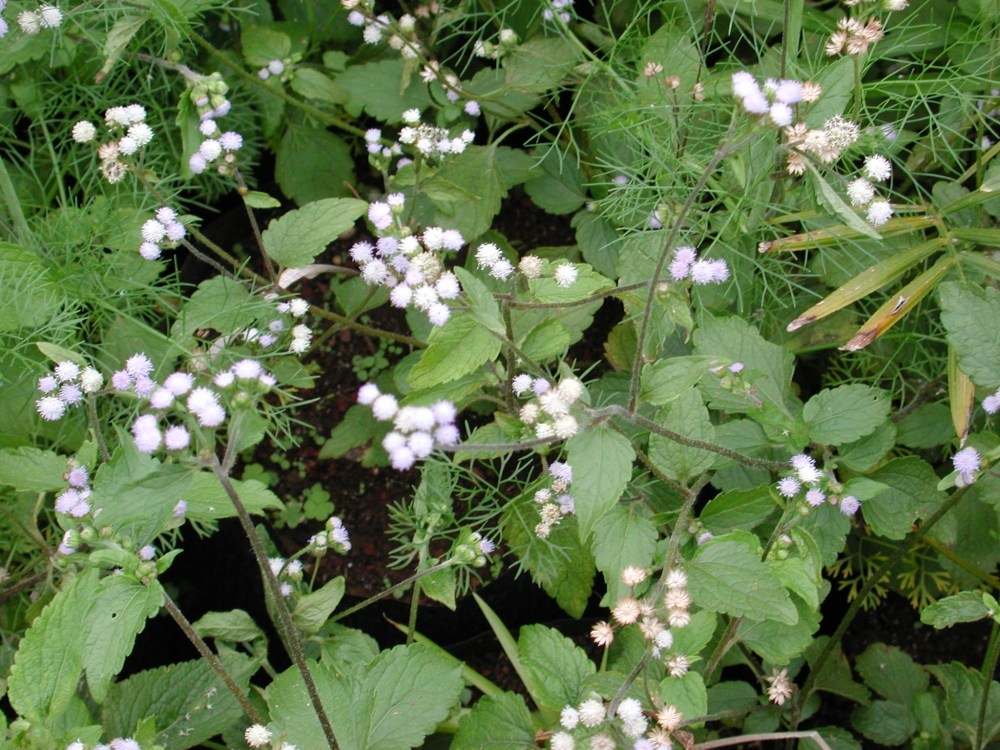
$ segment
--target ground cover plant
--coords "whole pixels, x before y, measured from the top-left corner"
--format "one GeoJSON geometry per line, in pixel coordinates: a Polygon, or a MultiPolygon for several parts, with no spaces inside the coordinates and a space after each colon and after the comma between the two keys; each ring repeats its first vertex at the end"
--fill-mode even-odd
{"type": "Polygon", "coordinates": [[[435,0],[419,5],[368,0],[0,2],[0,554],[0,747],[111,750],[210,748],[704,749],[756,742],[836,750],[878,745],[981,750],[1000,736],[998,545],[1000,366],[1000,148],[999,9],[989,1],[617,0],[435,0]],[[230,523],[260,576],[246,609],[190,611],[178,571],[188,547],[222,538],[230,523]],[[847,648],[858,620],[902,595],[928,628],[978,634],[957,661],[879,643],[847,648]],[[491,629],[513,674],[490,680],[421,632],[423,601],[454,610],[471,599],[491,629]],[[350,536],[364,491],[315,473],[326,462],[350,463],[388,497],[381,590],[353,604],[344,596],[377,546],[350,536]],[[509,628],[512,613],[488,605],[490,582],[509,571],[533,580],[570,619],[600,612],[575,640],[548,623],[509,628]],[[190,641],[200,658],[152,665],[136,644],[149,622],[164,620],[190,641]],[[395,647],[342,622],[394,595],[406,610],[395,647]],[[557,216],[564,245],[523,244],[519,225],[557,216]]]}

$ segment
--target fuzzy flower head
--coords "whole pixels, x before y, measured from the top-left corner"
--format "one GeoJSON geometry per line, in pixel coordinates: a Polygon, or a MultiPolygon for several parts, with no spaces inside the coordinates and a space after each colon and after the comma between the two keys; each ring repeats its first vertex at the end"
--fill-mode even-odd
{"type": "Polygon", "coordinates": [[[956,485],[961,486],[965,486],[975,481],[975,473],[980,469],[981,463],[981,457],[974,447],[969,446],[959,451],[953,456],[952,460],[955,471],[960,475],[956,480],[956,485]]]}
{"type": "Polygon", "coordinates": [[[794,477],[783,477],[778,484],[778,490],[780,495],[787,498],[794,498],[799,492],[801,488],[801,484],[799,480],[794,477]]]}

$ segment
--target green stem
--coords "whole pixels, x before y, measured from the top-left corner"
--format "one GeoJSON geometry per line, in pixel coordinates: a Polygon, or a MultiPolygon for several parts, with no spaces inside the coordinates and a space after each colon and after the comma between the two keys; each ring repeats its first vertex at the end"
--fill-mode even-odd
{"type": "Polygon", "coordinates": [[[982,670],[983,684],[973,746],[973,750],[981,750],[985,747],[984,726],[993,675],[995,672],[1000,651],[1000,625],[994,621],[992,627],[990,639],[982,670]]]}
{"type": "Polygon", "coordinates": [[[786,77],[788,62],[798,59],[804,4],[803,0],[783,0],[784,20],[782,36],[782,49],[780,73],[782,78],[786,77]]]}
{"type": "Polygon", "coordinates": [[[53,164],[53,170],[60,199],[61,206],[67,209],[70,205],[63,178],[63,171],[53,145],[51,137],[46,123],[44,119],[40,119],[39,123],[45,138],[47,149],[53,164]]]}
{"type": "Polygon", "coordinates": [[[567,302],[551,303],[543,303],[521,302],[511,299],[511,295],[493,295],[499,299],[510,299],[510,307],[518,309],[560,309],[581,306],[612,296],[639,289],[649,287],[652,282],[647,280],[606,290],[582,299],[567,302]]]}
{"type": "Polygon", "coordinates": [[[430,574],[454,565],[454,561],[448,560],[426,569],[398,583],[367,599],[362,602],[332,616],[328,621],[332,623],[340,620],[368,606],[398,590],[406,588],[420,579],[430,574]]]}
{"type": "Polygon", "coordinates": [[[111,461],[111,457],[102,433],[96,410],[96,399],[93,393],[87,395],[87,408],[88,418],[92,427],[101,457],[103,462],[107,463],[111,461]]]}
{"type": "Polygon", "coordinates": [[[27,247],[32,235],[31,231],[26,221],[21,205],[6,167],[4,160],[0,157],[0,193],[10,212],[18,238],[19,242],[23,247],[27,247]]]}

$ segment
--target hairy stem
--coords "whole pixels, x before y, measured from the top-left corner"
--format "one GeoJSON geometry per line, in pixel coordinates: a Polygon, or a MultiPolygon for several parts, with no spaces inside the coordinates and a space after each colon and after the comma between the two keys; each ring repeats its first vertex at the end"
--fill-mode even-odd
{"type": "Polygon", "coordinates": [[[696,744],[692,746],[691,750],[711,750],[715,748],[769,741],[779,741],[797,738],[810,738],[824,750],[831,750],[827,743],[817,731],[794,731],[752,734],[735,736],[696,744]]]}
{"type": "Polygon", "coordinates": [[[286,646],[290,656],[298,669],[305,685],[314,709],[328,743],[330,750],[338,750],[338,746],[331,723],[322,704],[318,691],[303,654],[300,637],[280,590],[280,585],[270,567],[266,551],[249,515],[228,475],[228,468],[223,467],[217,456],[213,456],[212,468],[217,479],[223,487],[233,504],[241,524],[249,540],[266,586],[270,593],[278,616],[277,624],[283,633],[286,646]]]}
{"type": "Polygon", "coordinates": [[[665,264],[674,242],[689,211],[719,164],[734,148],[728,145],[735,123],[734,119],[722,141],[696,183],[691,189],[673,224],[662,249],[653,272],[636,343],[636,351],[631,375],[628,411],[634,412],[637,406],[638,398],[639,380],[644,359],[644,344],[648,332],[658,284],[665,264]]]}
{"type": "Polygon", "coordinates": [[[991,684],[1000,654],[1000,626],[994,621],[992,627],[989,644],[982,668],[983,685],[975,733],[975,738],[972,746],[974,750],[982,750],[985,746],[984,727],[991,684]]]}
{"type": "Polygon", "coordinates": [[[233,172],[239,188],[238,191],[241,197],[249,219],[265,268],[267,275],[270,280],[272,285],[278,286],[278,279],[272,262],[265,249],[261,233],[253,210],[245,198],[248,189],[238,168],[233,172]]]}
{"type": "Polygon", "coordinates": [[[655,422],[619,405],[613,405],[597,409],[587,410],[588,415],[594,422],[613,417],[619,417],[651,432],[683,445],[715,453],[726,457],[745,465],[777,472],[787,470],[790,466],[784,462],[779,462],[756,458],[716,444],[687,437],[663,427],[655,422]]]}
{"type": "Polygon", "coordinates": [[[453,561],[449,560],[426,569],[400,582],[365,600],[360,603],[334,615],[329,620],[329,622],[336,622],[368,606],[398,590],[406,588],[420,579],[435,572],[454,565],[453,561]]]}
{"type": "Polygon", "coordinates": [[[263,725],[267,723],[250,701],[248,697],[204,640],[193,627],[166,591],[164,591],[164,607],[197,650],[219,676],[240,704],[247,715],[253,723],[263,725]]]}
{"type": "Polygon", "coordinates": [[[517,309],[560,309],[580,306],[612,296],[639,289],[649,287],[652,283],[647,280],[602,291],[582,299],[567,302],[547,303],[520,302],[512,299],[513,295],[493,295],[499,299],[509,299],[511,307],[517,309]]]}
{"type": "Polygon", "coordinates": [[[111,461],[111,456],[104,438],[97,415],[96,406],[96,399],[93,393],[87,395],[87,408],[88,418],[92,427],[101,457],[103,462],[107,463],[111,461]]]}

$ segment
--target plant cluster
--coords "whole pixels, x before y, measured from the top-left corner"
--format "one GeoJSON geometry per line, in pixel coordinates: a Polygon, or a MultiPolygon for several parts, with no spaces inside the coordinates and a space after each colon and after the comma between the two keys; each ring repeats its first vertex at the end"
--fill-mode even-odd
{"type": "Polygon", "coordinates": [[[967,0],[706,3],[666,0],[431,0],[416,6],[372,0],[0,3],[0,307],[0,685],[11,711],[0,714],[0,747],[46,750],[480,748],[575,750],[701,750],[768,740],[839,750],[874,744],[981,750],[1000,737],[998,581],[1000,356],[1000,82],[1000,10],[967,0]],[[346,607],[344,577],[322,575],[324,557],[358,555],[345,522],[353,498],[320,483],[282,498],[282,478],[252,460],[269,443],[281,468],[306,473],[296,448],[296,415],[320,389],[322,362],[347,330],[369,337],[371,357],[353,357],[357,401],[320,441],[319,461],[362,449],[364,465],[416,473],[417,487],[391,506],[392,561],[407,577],[367,600],[346,607]],[[236,517],[258,565],[268,612],[292,667],[276,671],[265,631],[246,611],[210,612],[191,623],[172,596],[171,571],[189,527],[202,536],[236,517]],[[931,628],[974,622],[991,629],[982,666],[919,663],[897,648],[876,642],[850,662],[840,644],[860,609],[877,607],[893,591],[909,598],[931,628]],[[508,693],[419,634],[420,598],[454,607],[474,595],[527,693],[508,693]],[[588,650],[550,626],[525,625],[515,637],[476,591],[508,565],[527,575],[577,619],[597,593],[604,616],[590,628],[588,650]],[[576,244],[522,251],[496,228],[512,192],[569,221],[576,244]],[[146,620],[165,612],[199,651],[200,659],[122,675],[146,620]],[[405,644],[388,649],[339,621],[385,596],[409,595],[405,644]],[[300,549],[283,556],[255,516],[312,534],[300,549]],[[236,204],[245,238],[211,214],[236,204]],[[593,323],[601,307],[621,312],[606,335],[593,323]],[[829,607],[834,586],[848,593],[846,613],[829,607]],[[308,278],[329,293],[294,292],[308,278]]]}

